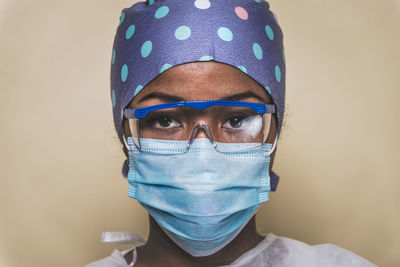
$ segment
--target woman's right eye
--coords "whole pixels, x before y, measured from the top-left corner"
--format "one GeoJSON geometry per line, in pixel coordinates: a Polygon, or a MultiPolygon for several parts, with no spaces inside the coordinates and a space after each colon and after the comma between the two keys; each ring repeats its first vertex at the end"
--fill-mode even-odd
{"type": "Polygon", "coordinates": [[[151,124],[152,127],[160,129],[169,129],[178,128],[182,126],[182,125],[179,121],[168,115],[159,115],[155,117],[153,117],[151,118],[148,123],[151,124]]]}

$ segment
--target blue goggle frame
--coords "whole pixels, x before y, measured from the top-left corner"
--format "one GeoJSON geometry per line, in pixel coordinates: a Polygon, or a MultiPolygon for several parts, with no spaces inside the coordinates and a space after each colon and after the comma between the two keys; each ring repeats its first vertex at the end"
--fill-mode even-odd
{"type": "Polygon", "coordinates": [[[124,117],[131,119],[137,119],[145,117],[148,113],[155,110],[171,108],[178,107],[184,107],[182,106],[194,108],[201,110],[210,107],[218,105],[223,106],[230,106],[247,107],[253,109],[257,113],[261,114],[270,113],[272,114],[275,113],[275,105],[271,104],[266,104],[245,102],[226,100],[200,100],[198,101],[184,101],[174,102],[156,105],[151,106],[137,109],[126,108],[124,111],[124,117]]]}

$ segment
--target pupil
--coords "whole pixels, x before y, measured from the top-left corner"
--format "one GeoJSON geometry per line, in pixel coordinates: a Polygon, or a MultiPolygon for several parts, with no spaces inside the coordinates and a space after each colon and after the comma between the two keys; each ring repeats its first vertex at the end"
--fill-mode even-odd
{"type": "Polygon", "coordinates": [[[233,117],[235,118],[230,119],[230,125],[235,128],[239,126],[240,126],[242,120],[240,118],[236,117],[233,117]]]}
{"type": "Polygon", "coordinates": [[[169,127],[171,124],[171,118],[167,117],[163,117],[159,120],[159,124],[163,127],[169,127]]]}

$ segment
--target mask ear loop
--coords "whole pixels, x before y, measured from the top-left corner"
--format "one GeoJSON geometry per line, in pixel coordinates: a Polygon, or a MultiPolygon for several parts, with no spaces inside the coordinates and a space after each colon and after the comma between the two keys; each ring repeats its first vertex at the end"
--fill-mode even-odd
{"type": "Polygon", "coordinates": [[[122,137],[125,147],[128,151],[129,153],[130,147],[129,149],[129,144],[128,144],[124,133],[123,132],[122,137]]]}
{"type": "MultiPolygon", "coordinates": [[[[127,149],[129,155],[130,153],[130,146],[127,141],[124,133],[123,132],[122,137],[123,141],[126,149],[127,149]]],[[[129,159],[124,161],[126,162],[126,164],[128,167],[129,169],[130,163],[129,159]]]]}
{"type": "MultiPolygon", "coordinates": [[[[129,169],[130,167],[130,160],[128,156],[128,159],[125,159],[123,165],[122,170],[122,174],[124,178],[127,178],[129,169]]],[[[124,145],[128,152],[128,154],[130,153],[129,146],[126,140],[125,134],[123,132],[122,137],[122,138],[124,145]]]]}

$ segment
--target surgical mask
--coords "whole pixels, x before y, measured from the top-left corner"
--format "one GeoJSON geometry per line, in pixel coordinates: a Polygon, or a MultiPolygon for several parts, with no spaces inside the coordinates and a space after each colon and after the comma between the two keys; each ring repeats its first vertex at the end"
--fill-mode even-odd
{"type": "Polygon", "coordinates": [[[173,241],[184,250],[193,256],[198,257],[212,255],[224,247],[236,237],[258,209],[261,203],[267,201],[270,188],[269,165],[272,146],[267,143],[254,148],[254,143],[218,143],[217,145],[223,152],[217,151],[214,144],[207,138],[195,138],[187,150],[187,141],[180,141],[162,140],[142,138],[140,150],[134,143],[133,137],[128,137],[127,144],[129,151],[129,165],[128,182],[130,183],[129,196],[138,200],[173,241]]]}

